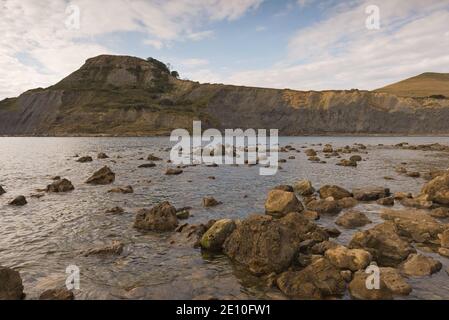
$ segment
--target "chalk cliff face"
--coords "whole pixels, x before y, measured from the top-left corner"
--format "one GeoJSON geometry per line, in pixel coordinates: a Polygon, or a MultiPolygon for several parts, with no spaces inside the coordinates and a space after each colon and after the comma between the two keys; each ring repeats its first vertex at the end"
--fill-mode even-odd
{"type": "Polygon", "coordinates": [[[211,127],[221,129],[232,128],[279,129],[282,135],[323,134],[435,134],[449,133],[449,100],[443,96],[421,97],[398,96],[381,90],[373,92],[353,90],[349,91],[336,91],[310,92],[243,87],[215,84],[201,84],[190,81],[179,80],[171,76],[166,66],[155,60],[148,61],[133,57],[104,55],[87,60],[84,66],[52,87],[27,91],[17,98],[7,99],[0,103],[0,135],[144,135],[165,135],[177,128],[191,129],[193,120],[203,120],[203,128],[211,127]]]}

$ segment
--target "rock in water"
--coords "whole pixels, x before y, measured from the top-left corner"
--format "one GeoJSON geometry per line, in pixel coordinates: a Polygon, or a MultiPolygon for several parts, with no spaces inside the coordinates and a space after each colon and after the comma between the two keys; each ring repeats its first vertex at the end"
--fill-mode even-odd
{"type": "Polygon", "coordinates": [[[9,203],[9,205],[16,206],[23,206],[27,204],[27,200],[26,200],[25,196],[22,195],[17,197],[9,203]]]}
{"type": "Polygon", "coordinates": [[[388,206],[394,206],[395,202],[394,197],[387,197],[385,198],[381,198],[377,200],[377,202],[379,205],[388,206]]]}
{"type": "Polygon", "coordinates": [[[123,187],[114,188],[108,191],[108,193],[118,193],[127,194],[134,193],[133,187],[131,186],[127,186],[122,188],[123,187]]]}
{"type": "Polygon", "coordinates": [[[224,246],[224,253],[234,260],[246,266],[252,272],[256,274],[268,274],[272,272],[280,273],[290,266],[297,253],[298,248],[300,243],[306,240],[314,238],[323,241],[328,239],[327,235],[322,229],[299,213],[293,212],[279,219],[276,219],[268,215],[252,215],[247,218],[236,225],[236,229],[226,240],[224,246]]]}
{"type": "Polygon", "coordinates": [[[312,195],[315,191],[315,190],[312,185],[311,181],[307,180],[304,180],[297,182],[293,187],[296,192],[298,192],[299,195],[304,196],[308,196],[312,195]]]}
{"type": "Polygon", "coordinates": [[[395,267],[407,258],[411,253],[415,253],[416,251],[409,243],[401,238],[398,234],[398,230],[393,222],[389,221],[378,225],[368,230],[356,233],[350,242],[349,248],[358,248],[366,250],[373,256],[373,260],[377,262],[380,266],[395,267]]]}
{"type": "Polygon", "coordinates": [[[178,220],[176,215],[177,211],[169,202],[166,201],[161,203],[149,210],[147,209],[143,209],[138,212],[134,224],[134,228],[143,230],[154,231],[171,231],[175,230],[178,225],[178,220]]]}
{"type": "Polygon", "coordinates": [[[0,266],[0,300],[20,300],[24,297],[22,280],[20,276],[19,272],[16,271],[9,268],[4,267],[0,266]]]}
{"type": "Polygon", "coordinates": [[[124,245],[122,242],[118,241],[113,241],[112,244],[87,250],[82,254],[86,257],[92,255],[120,255],[123,251],[124,245]]]}
{"type": "Polygon", "coordinates": [[[266,214],[271,215],[275,217],[281,217],[291,212],[303,212],[304,208],[300,201],[297,198],[295,194],[291,192],[287,192],[279,190],[273,190],[269,192],[268,197],[265,203],[266,214]]]}
{"type": "Polygon", "coordinates": [[[61,300],[59,301],[66,300],[74,300],[74,296],[73,292],[68,290],[64,288],[60,288],[58,289],[50,289],[45,291],[40,295],[39,300],[61,300]]]}
{"type": "Polygon", "coordinates": [[[187,210],[180,210],[182,211],[178,211],[176,215],[179,220],[185,220],[189,218],[190,216],[190,212],[187,210]]]}
{"type": "Polygon", "coordinates": [[[318,212],[320,215],[325,214],[338,214],[342,209],[339,205],[337,201],[331,200],[313,200],[309,202],[306,205],[309,210],[318,212]]]}
{"type": "Polygon", "coordinates": [[[97,158],[100,159],[105,159],[109,158],[105,153],[101,152],[102,153],[98,153],[97,158]]]}
{"type": "Polygon", "coordinates": [[[422,194],[427,196],[427,199],[436,203],[444,205],[449,205],[449,173],[445,173],[444,175],[438,176],[426,184],[424,186],[421,191],[422,194]]]}
{"type": "Polygon", "coordinates": [[[326,199],[330,197],[333,197],[335,201],[336,200],[340,200],[346,198],[352,197],[352,195],[350,192],[343,188],[335,185],[326,185],[322,187],[321,187],[319,191],[321,199],[326,199]]]}
{"type": "Polygon", "coordinates": [[[0,195],[2,195],[6,193],[6,192],[0,184],[0,195]]]}
{"type": "Polygon", "coordinates": [[[217,201],[215,198],[211,197],[206,197],[204,198],[203,199],[203,205],[205,208],[212,207],[216,206],[221,204],[221,202],[217,201]]]}
{"type": "Polygon", "coordinates": [[[408,295],[412,292],[412,288],[401,275],[399,271],[396,269],[388,267],[381,267],[380,270],[380,277],[386,285],[394,295],[408,295]]]}
{"type": "Polygon", "coordinates": [[[371,222],[366,215],[358,211],[349,211],[340,216],[336,221],[336,224],[345,228],[351,229],[354,228],[358,228],[366,225],[367,224],[371,223],[371,222]]]}
{"type": "Polygon", "coordinates": [[[203,249],[213,251],[221,251],[223,245],[227,238],[234,230],[236,226],[234,221],[229,219],[225,219],[217,221],[202,237],[200,243],[203,249]]]}
{"type": "Polygon", "coordinates": [[[61,193],[68,192],[74,190],[74,187],[72,183],[67,179],[60,179],[53,182],[53,183],[47,186],[46,191],[48,192],[61,193]]]}
{"type": "Polygon", "coordinates": [[[125,212],[123,208],[116,206],[118,207],[114,207],[106,210],[106,213],[109,214],[118,214],[116,215],[123,214],[125,212]]]}
{"type": "Polygon", "coordinates": [[[275,187],[274,186],[273,190],[279,190],[289,192],[294,192],[294,188],[292,186],[288,185],[280,185],[275,187]]]}
{"type": "Polygon", "coordinates": [[[183,173],[183,170],[179,169],[177,169],[169,168],[168,170],[167,168],[165,175],[179,175],[183,173]]]}
{"type": "Polygon", "coordinates": [[[370,263],[372,259],[371,255],[368,251],[361,249],[349,249],[343,246],[338,246],[330,249],[325,252],[325,256],[336,268],[345,270],[348,269],[352,271],[357,271],[366,268],[370,263]]]}
{"type": "Polygon", "coordinates": [[[93,161],[92,157],[88,156],[84,156],[86,157],[82,157],[77,160],[77,162],[84,163],[91,162],[93,161]]]}
{"type": "Polygon", "coordinates": [[[348,288],[350,294],[353,299],[364,300],[389,300],[393,298],[392,292],[387,286],[381,277],[379,283],[379,288],[368,289],[367,282],[371,281],[367,278],[371,275],[363,271],[359,271],[354,274],[354,278],[350,283],[348,288]]]}
{"type": "Polygon", "coordinates": [[[141,165],[140,164],[138,168],[151,168],[156,167],[156,164],[152,162],[150,163],[146,163],[141,165]]]}
{"type": "Polygon", "coordinates": [[[438,261],[430,257],[425,256],[420,254],[411,254],[407,259],[400,267],[401,272],[405,275],[410,276],[428,276],[441,270],[442,266],[441,262],[438,261]]]}
{"type": "Polygon", "coordinates": [[[321,299],[330,296],[335,296],[342,295],[346,288],[345,281],[341,275],[339,270],[326,259],[320,258],[301,271],[288,271],[281,274],[277,280],[277,284],[280,290],[286,295],[293,298],[302,299],[321,299]]]}
{"type": "Polygon", "coordinates": [[[162,159],[158,157],[151,154],[151,155],[148,156],[147,160],[150,161],[162,161],[162,159]]]}
{"type": "Polygon", "coordinates": [[[113,183],[115,180],[115,173],[107,166],[106,166],[94,173],[86,182],[87,184],[100,185],[104,185],[113,183]]]}
{"type": "Polygon", "coordinates": [[[370,188],[358,188],[353,190],[353,195],[356,200],[361,201],[375,201],[381,198],[384,198],[389,196],[391,191],[387,188],[377,187],[372,187],[370,188]]]}
{"type": "Polygon", "coordinates": [[[400,235],[418,243],[432,243],[438,240],[438,235],[445,230],[445,226],[430,216],[426,211],[406,209],[407,210],[385,210],[380,214],[383,219],[392,221],[396,225],[399,235],[400,235]]]}

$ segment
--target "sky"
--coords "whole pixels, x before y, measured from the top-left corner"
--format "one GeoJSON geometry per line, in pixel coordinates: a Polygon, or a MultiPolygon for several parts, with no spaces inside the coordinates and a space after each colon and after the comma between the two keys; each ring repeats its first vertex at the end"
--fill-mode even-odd
{"type": "Polygon", "coordinates": [[[181,78],[208,83],[217,83],[302,90],[347,89],[356,88],[370,90],[425,72],[449,72],[449,0],[210,0],[10,0],[0,0],[0,99],[16,96],[28,89],[51,86],[83,65],[85,59],[102,54],[132,55],[143,58],[152,57],[167,63],[180,73],[181,78]]]}

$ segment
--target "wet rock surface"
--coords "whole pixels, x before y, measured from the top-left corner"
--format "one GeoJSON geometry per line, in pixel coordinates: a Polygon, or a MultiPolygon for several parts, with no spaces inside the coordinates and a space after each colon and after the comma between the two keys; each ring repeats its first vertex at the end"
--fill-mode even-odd
{"type": "Polygon", "coordinates": [[[113,183],[115,180],[115,174],[109,167],[105,166],[104,167],[94,173],[86,182],[87,184],[98,185],[104,185],[113,183]]]}
{"type": "Polygon", "coordinates": [[[24,297],[22,280],[20,276],[19,272],[16,271],[9,268],[4,267],[0,266],[0,300],[20,300],[24,297]]]}
{"type": "Polygon", "coordinates": [[[176,208],[172,206],[169,202],[163,202],[150,209],[143,209],[139,210],[136,216],[134,224],[134,228],[142,230],[155,231],[171,231],[175,230],[178,225],[177,213],[176,208]]]}

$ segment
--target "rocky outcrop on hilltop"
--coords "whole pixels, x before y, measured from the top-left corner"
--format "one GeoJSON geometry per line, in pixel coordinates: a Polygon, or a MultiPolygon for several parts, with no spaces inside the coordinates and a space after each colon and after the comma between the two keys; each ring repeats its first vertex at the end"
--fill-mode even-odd
{"type": "Polygon", "coordinates": [[[449,99],[440,96],[420,97],[400,97],[390,93],[353,90],[347,91],[298,91],[245,87],[217,84],[202,84],[173,77],[163,63],[153,59],[149,61],[133,57],[102,55],[88,60],[81,68],[52,87],[27,91],[18,97],[0,101],[0,135],[166,135],[176,128],[191,129],[193,120],[202,120],[203,128],[211,127],[220,129],[233,128],[277,128],[284,135],[321,134],[417,134],[421,133],[434,134],[449,132],[449,99]]]}

